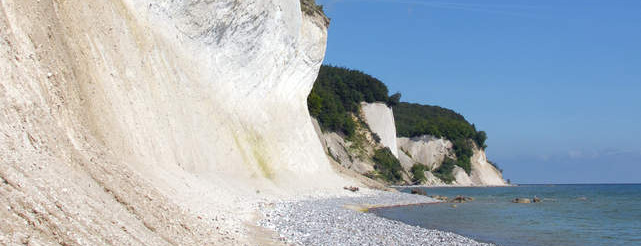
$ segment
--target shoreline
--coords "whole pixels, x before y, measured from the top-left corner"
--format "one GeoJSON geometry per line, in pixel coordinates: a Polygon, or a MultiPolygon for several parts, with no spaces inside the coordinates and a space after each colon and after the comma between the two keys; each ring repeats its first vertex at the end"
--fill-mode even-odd
{"type": "Polygon", "coordinates": [[[347,196],[335,198],[325,198],[277,202],[260,204],[258,211],[261,219],[256,223],[262,227],[275,232],[278,236],[278,241],[296,245],[494,245],[477,241],[455,233],[413,226],[397,221],[387,219],[368,212],[370,210],[394,207],[441,203],[437,199],[399,192],[374,191],[358,196],[347,196]]]}
{"type": "Polygon", "coordinates": [[[473,185],[469,186],[461,185],[394,185],[389,186],[387,187],[395,189],[400,188],[482,188],[503,187],[516,187],[521,186],[518,184],[509,184],[505,185],[473,185]]]}

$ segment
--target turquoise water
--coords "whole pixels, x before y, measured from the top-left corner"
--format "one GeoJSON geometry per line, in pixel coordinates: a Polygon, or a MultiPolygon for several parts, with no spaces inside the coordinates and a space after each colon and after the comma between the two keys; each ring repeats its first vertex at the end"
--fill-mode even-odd
{"type": "MultiPolygon", "coordinates": [[[[538,246],[549,245],[641,245],[641,184],[615,184],[610,185],[525,185],[513,187],[465,188],[423,188],[430,195],[443,195],[451,198],[460,195],[475,197],[474,201],[452,207],[451,203],[434,204],[377,209],[371,212],[383,217],[426,228],[454,232],[484,242],[491,242],[500,245],[538,246]],[[541,197],[544,202],[529,204],[517,204],[510,202],[514,197],[541,197]]],[[[410,189],[402,189],[404,193],[410,189]]]]}

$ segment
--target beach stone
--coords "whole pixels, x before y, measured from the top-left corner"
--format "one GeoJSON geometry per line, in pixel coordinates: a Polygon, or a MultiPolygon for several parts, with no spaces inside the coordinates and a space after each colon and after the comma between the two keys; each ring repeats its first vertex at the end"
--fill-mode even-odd
{"type": "Polygon", "coordinates": [[[410,192],[412,193],[410,194],[414,194],[427,196],[427,194],[423,189],[417,188],[412,188],[410,192]]]}
{"type": "Polygon", "coordinates": [[[439,195],[433,195],[429,197],[442,201],[447,201],[448,199],[448,197],[439,195]]]}
{"type": "MultiPolygon", "coordinates": [[[[350,205],[359,205],[376,204],[376,206],[394,206],[416,204],[433,203],[438,201],[425,196],[420,196],[397,192],[370,192],[370,194],[352,193],[353,197],[343,197],[305,200],[287,201],[276,203],[272,206],[259,206],[263,219],[257,223],[261,226],[274,230],[281,236],[281,240],[289,245],[432,245],[437,246],[444,245],[460,246],[493,245],[476,241],[450,232],[428,229],[410,225],[376,216],[374,213],[362,212],[349,209],[350,205]]],[[[377,209],[373,208],[369,211],[377,209]]]]}
{"type": "Polygon", "coordinates": [[[516,198],[511,201],[514,203],[523,203],[523,204],[527,203],[531,203],[531,200],[528,198],[516,198]]]}
{"type": "Polygon", "coordinates": [[[467,197],[461,196],[460,195],[456,197],[451,200],[450,202],[455,203],[464,203],[469,201],[473,201],[475,199],[471,197],[467,197]]]}

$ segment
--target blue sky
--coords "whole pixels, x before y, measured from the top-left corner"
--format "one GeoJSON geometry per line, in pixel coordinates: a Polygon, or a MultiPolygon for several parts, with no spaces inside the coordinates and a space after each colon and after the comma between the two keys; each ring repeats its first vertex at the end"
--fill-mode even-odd
{"type": "Polygon", "coordinates": [[[487,154],[504,169],[504,176],[518,183],[572,183],[641,182],[641,0],[553,0],[523,1],[517,0],[457,1],[439,0],[317,0],[331,19],[325,63],[361,70],[378,78],[387,84],[391,92],[402,92],[404,101],[443,106],[459,112],[489,134],[487,154]]]}

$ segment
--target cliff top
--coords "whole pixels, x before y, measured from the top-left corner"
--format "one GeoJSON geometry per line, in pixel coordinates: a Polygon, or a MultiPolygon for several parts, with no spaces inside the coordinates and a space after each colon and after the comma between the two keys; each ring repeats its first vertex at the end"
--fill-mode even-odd
{"type": "Polygon", "coordinates": [[[323,6],[321,5],[317,5],[314,0],[300,0],[301,6],[301,11],[306,14],[310,16],[318,16],[322,18],[323,22],[326,27],[329,26],[330,20],[325,14],[323,10],[323,6]]]}

